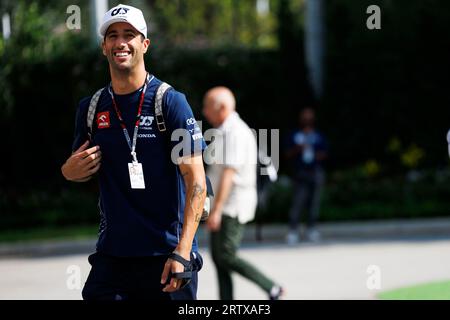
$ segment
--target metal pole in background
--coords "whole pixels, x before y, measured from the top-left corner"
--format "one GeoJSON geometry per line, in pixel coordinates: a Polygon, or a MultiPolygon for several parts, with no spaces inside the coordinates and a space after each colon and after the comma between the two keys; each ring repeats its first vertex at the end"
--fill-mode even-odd
{"type": "Polygon", "coordinates": [[[4,40],[8,40],[10,38],[11,34],[11,29],[10,16],[8,13],[4,13],[2,17],[2,28],[3,38],[4,40]]]}
{"type": "Polygon", "coordinates": [[[99,45],[99,37],[98,30],[103,19],[103,15],[108,11],[108,0],[92,0],[90,1],[91,9],[90,7],[91,17],[91,40],[92,46],[96,47],[97,46],[99,45]]]}
{"type": "Polygon", "coordinates": [[[324,4],[323,0],[306,0],[305,41],[305,49],[306,63],[309,74],[309,79],[317,99],[321,99],[323,92],[323,70],[324,48],[324,4]]]}
{"type": "Polygon", "coordinates": [[[256,8],[258,15],[263,16],[267,16],[270,12],[270,5],[269,0],[257,0],[256,4],[256,8]]]}

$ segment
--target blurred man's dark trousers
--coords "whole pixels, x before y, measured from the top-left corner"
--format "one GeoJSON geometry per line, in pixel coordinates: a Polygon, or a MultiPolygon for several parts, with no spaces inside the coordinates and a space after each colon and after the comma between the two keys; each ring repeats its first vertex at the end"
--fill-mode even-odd
{"type": "Polygon", "coordinates": [[[255,283],[269,294],[275,283],[263,274],[251,264],[237,256],[237,251],[241,243],[244,229],[244,225],[240,223],[237,218],[232,218],[223,213],[221,227],[220,231],[211,233],[211,254],[216,267],[218,277],[220,298],[222,300],[233,300],[233,285],[231,276],[231,272],[235,272],[255,283]]]}
{"type": "Polygon", "coordinates": [[[293,201],[289,215],[290,230],[296,230],[300,221],[303,210],[307,211],[308,216],[306,222],[308,228],[313,228],[318,220],[319,215],[321,195],[325,179],[325,174],[322,168],[315,168],[310,170],[306,170],[298,172],[295,178],[295,183],[293,201]]]}
{"type": "MultiPolygon", "coordinates": [[[[197,271],[193,271],[193,276],[191,282],[183,288],[173,293],[166,293],[161,290],[166,286],[160,283],[161,275],[168,256],[141,257],[123,258],[109,256],[98,252],[89,256],[89,262],[92,268],[82,292],[83,300],[195,300],[197,292],[197,284],[198,280],[197,271]]],[[[202,262],[201,256],[197,255],[195,270],[200,270],[202,262]]]]}

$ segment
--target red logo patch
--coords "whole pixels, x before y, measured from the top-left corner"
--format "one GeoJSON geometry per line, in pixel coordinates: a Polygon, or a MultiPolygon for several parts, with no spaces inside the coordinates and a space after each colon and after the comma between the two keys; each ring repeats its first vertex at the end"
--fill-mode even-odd
{"type": "Polygon", "coordinates": [[[108,111],[106,112],[101,112],[97,114],[97,121],[98,129],[110,128],[110,116],[108,111]]]}

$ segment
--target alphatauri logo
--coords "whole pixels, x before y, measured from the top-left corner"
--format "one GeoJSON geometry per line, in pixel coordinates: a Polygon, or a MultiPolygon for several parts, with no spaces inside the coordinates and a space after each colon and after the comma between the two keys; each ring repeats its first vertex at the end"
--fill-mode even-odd
{"type": "Polygon", "coordinates": [[[148,129],[150,128],[154,120],[154,117],[152,116],[141,116],[140,121],[141,126],[148,129]]]}
{"type": "Polygon", "coordinates": [[[111,12],[111,16],[115,16],[119,14],[120,15],[126,15],[129,10],[128,8],[120,7],[118,8],[117,8],[111,12]]]}

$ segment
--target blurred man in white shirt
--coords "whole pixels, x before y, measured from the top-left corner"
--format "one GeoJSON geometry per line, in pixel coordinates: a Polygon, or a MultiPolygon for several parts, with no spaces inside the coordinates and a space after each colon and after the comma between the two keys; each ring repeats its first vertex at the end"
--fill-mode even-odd
{"type": "Polygon", "coordinates": [[[248,126],[239,116],[235,109],[236,102],[233,93],[226,87],[214,87],[205,94],[204,101],[203,114],[211,125],[217,129],[215,139],[208,149],[214,154],[214,158],[208,158],[211,154],[205,155],[205,159],[210,163],[207,174],[210,179],[215,192],[215,196],[210,215],[207,221],[207,227],[211,233],[211,249],[212,257],[217,269],[219,284],[220,296],[221,300],[233,300],[233,289],[231,272],[236,272],[255,283],[268,293],[269,298],[275,300],[279,299],[283,292],[282,288],[262,273],[254,266],[236,255],[242,239],[245,224],[254,219],[257,203],[256,175],[257,155],[257,146],[256,139],[248,126]]]}

